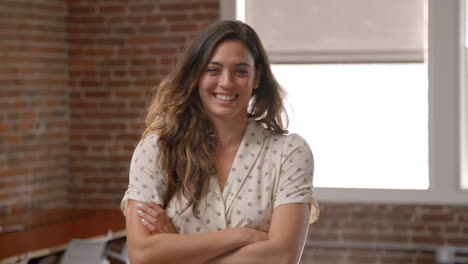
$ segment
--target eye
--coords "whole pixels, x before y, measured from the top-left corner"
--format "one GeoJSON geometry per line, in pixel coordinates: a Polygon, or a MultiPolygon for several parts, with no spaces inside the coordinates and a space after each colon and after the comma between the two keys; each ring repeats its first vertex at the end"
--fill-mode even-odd
{"type": "Polygon", "coordinates": [[[236,70],[236,73],[242,76],[247,75],[249,73],[248,70],[243,69],[240,69],[236,70]]]}
{"type": "Polygon", "coordinates": [[[213,68],[211,67],[206,70],[208,73],[216,74],[214,73],[218,73],[221,71],[217,68],[213,68]]]}

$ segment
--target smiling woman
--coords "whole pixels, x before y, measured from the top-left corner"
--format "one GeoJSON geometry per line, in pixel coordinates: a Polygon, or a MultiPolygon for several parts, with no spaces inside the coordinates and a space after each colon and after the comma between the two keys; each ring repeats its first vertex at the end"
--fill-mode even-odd
{"type": "Polygon", "coordinates": [[[258,37],[251,27],[239,21],[222,21],[208,27],[197,36],[182,58],[178,65],[156,89],[154,98],[148,109],[146,128],[141,139],[134,152],[131,163],[128,189],[122,201],[122,211],[126,214],[129,255],[133,263],[272,263],[298,263],[303,250],[309,224],[318,218],[318,206],[312,193],[313,156],[305,140],[297,134],[288,134],[283,119],[285,115],[283,104],[282,91],[272,74],[267,56],[258,37]]]}

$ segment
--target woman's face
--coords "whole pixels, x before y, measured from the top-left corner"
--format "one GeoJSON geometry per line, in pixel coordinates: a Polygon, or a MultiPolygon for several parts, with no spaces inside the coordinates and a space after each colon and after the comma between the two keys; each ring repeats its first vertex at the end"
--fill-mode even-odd
{"type": "Polygon", "coordinates": [[[219,120],[241,121],[246,119],[247,115],[247,107],[252,94],[253,89],[257,87],[260,80],[260,74],[255,69],[254,59],[248,49],[241,41],[235,40],[228,40],[220,43],[215,49],[200,79],[199,86],[199,92],[202,103],[209,117],[212,121],[219,120]]]}

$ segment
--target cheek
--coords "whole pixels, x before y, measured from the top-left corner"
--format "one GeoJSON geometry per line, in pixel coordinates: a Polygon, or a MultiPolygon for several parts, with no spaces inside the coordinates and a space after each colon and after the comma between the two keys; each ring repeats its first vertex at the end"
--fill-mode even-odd
{"type": "Polygon", "coordinates": [[[202,78],[199,83],[199,92],[201,93],[208,92],[216,86],[216,82],[211,78],[202,78]]]}

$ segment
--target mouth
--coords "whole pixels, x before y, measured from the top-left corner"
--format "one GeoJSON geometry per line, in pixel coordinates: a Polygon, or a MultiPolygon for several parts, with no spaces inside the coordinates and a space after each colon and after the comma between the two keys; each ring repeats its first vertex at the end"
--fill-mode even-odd
{"type": "Polygon", "coordinates": [[[233,100],[237,99],[238,95],[231,95],[221,94],[215,93],[214,96],[217,99],[223,101],[235,101],[233,100]]]}

